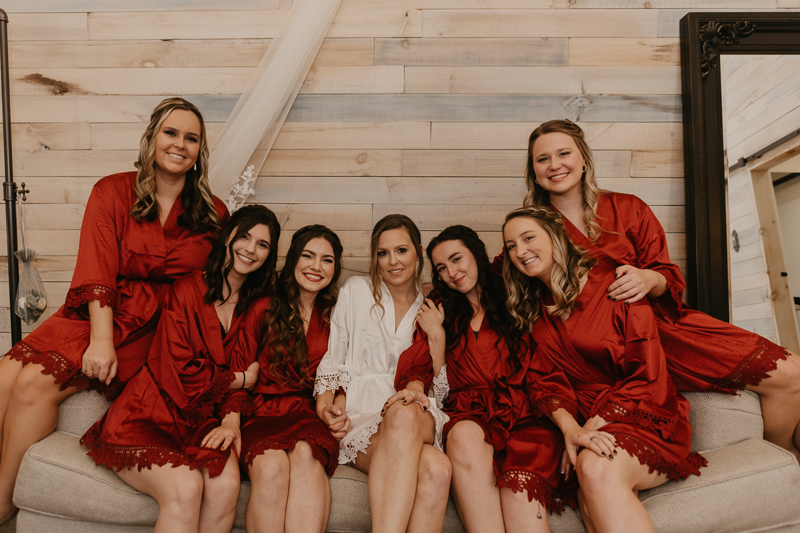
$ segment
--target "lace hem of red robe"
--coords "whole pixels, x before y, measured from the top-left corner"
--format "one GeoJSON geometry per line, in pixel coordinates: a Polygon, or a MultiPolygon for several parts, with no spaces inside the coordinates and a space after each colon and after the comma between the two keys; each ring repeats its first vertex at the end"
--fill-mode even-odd
{"type": "Polygon", "coordinates": [[[210,419],[214,414],[214,406],[221,401],[222,397],[229,391],[229,385],[235,380],[235,376],[232,372],[222,371],[215,375],[214,381],[206,391],[190,405],[183,409],[185,415],[192,420],[200,421],[210,419]]]}
{"type": "Polygon", "coordinates": [[[400,391],[406,389],[408,384],[414,381],[420,381],[426,389],[429,389],[433,381],[433,370],[421,374],[416,372],[405,373],[396,378],[396,390],[400,391]]]}
{"type": "Polygon", "coordinates": [[[557,498],[553,491],[543,479],[535,473],[523,470],[512,470],[510,471],[502,472],[497,478],[496,484],[499,489],[506,488],[511,489],[514,493],[523,492],[527,492],[528,501],[531,502],[535,499],[548,511],[559,515],[565,510],[565,504],[561,500],[557,498]]]}
{"type": "Polygon", "coordinates": [[[255,440],[248,448],[241,462],[250,468],[256,457],[268,450],[284,450],[288,453],[293,450],[299,441],[304,441],[308,443],[311,449],[313,457],[323,465],[329,478],[333,475],[338,464],[339,450],[338,442],[323,438],[314,433],[301,431],[290,437],[281,438],[267,437],[255,440]],[[329,460],[333,457],[337,460],[329,460]]]}
{"type": "Polygon", "coordinates": [[[531,402],[531,405],[534,415],[538,417],[550,417],[552,413],[560,409],[564,409],[570,413],[575,418],[577,418],[577,403],[574,401],[566,399],[560,396],[544,396],[531,402]]]}
{"type": "Polygon", "coordinates": [[[739,364],[731,374],[717,382],[716,386],[734,395],[739,390],[743,390],[749,385],[755,386],[768,377],[768,373],[776,369],[778,360],[786,360],[788,356],[786,349],[770,342],[762,337],[759,337],[757,348],[739,364]]]}
{"type": "Polygon", "coordinates": [[[697,452],[690,452],[686,459],[679,463],[669,461],[660,454],[651,446],[644,441],[630,434],[619,432],[612,429],[607,431],[614,436],[618,446],[632,455],[644,466],[648,466],[650,473],[656,471],[660,474],[665,474],[669,480],[685,479],[691,475],[700,475],[700,468],[707,466],[709,461],[697,452]]]}
{"type": "Polygon", "coordinates": [[[607,423],[616,422],[620,422],[624,423],[629,422],[658,433],[665,439],[672,435],[677,423],[677,418],[669,418],[637,410],[632,411],[625,408],[613,400],[609,400],[591,416],[598,416],[604,419],[607,423]]]}
{"type": "Polygon", "coordinates": [[[228,414],[235,413],[239,413],[242,417],[251,416],[255,411],[255,405],[251,396],[249,394],[245,395],[233,395],[223,400],[219,408],[219,418],[224,419],[228,414]]]}
{"type": "Polygon", "coordinates": [[[83,307],[89,302],[95,300],[100,302],[101,307],[114,307],[117,296],[117,292],[115,288],[99,285],[81,285],[81,286],[69,289],[66,297],[65,304],[66,309],[74,313],[84,316],[88,318],[88,310],[83,307]]]}
{"type": "Polygon", "coordinates": [[[144,468],[150,469],[154,466],[163,467],[167,465],[174,467],[187,466],[191,469],[197,469],[208,468],[210,478],[221,474],[227,462],[227,456],[222,455],[209,457],[203,460],[197,460],[190,457],[178,450],[162,446],[124,446],[110,445],[102,441],[100,435],[102,430],[101,419],[92,426],[81,439],[80,443],[91,450],[86,454],[94,460],[96,465],[112,469],[118,472],[124,469],[131,470],[136,467],[139,472],[144,468]]]}
{"type": "Polygon", "coordinates": [[[17,343],[6,355],[12,359],[20,361],[24,364],[38,364],[43,366],[42,374],[52,375],[56,384],[60,385],[60,390],[63,391],[73,386],[79,391],[90,388],[91,380],[82,374],[80,368],[75,368],[63,355],[51,350],[43,352],[38,352],[26,344],[24,340],[17,343]]]}

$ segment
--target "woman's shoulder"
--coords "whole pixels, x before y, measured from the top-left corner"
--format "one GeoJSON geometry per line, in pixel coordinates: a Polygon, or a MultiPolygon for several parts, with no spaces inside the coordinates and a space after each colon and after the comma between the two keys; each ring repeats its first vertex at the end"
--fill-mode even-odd
{"type": "Polygon", "coordinates": [[[340,300],[343,295],[351,297],[356,297],[360,295],[372,295],[372,284],[368,277],[360,276],[350,276],[343,284],[340,290],[339,296],[340,300]]]}
{"type": "Polygon", "coordinates": [[[628,209],[633,208],[637,210],[637,211],[649,207],[648,204],[635,195],[624,193],[609,191],[603,191],[601,195],[601,202],[606,201],[613,204],[619,208],[628,209]]]}
{"type": "Polygon", "coordinates": [[[96,182],[93,188],[96,191],[107,194],[115,194],[125,197],[130,197],[133,186],[137,176],[137,171],[113,174],[102,178],[96,182]]]}

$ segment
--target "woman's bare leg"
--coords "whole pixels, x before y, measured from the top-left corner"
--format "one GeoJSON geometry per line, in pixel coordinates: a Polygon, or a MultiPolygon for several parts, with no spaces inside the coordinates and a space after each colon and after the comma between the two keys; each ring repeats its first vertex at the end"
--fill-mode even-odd
{"type": "Polygon", "coordinates": [[[328,477],[321,463],[313,456],[311,447],[306,441],[298,441],[293,450],[288,453],[290,465],[290,476],[288,502],[286,509],[286,531],[290,533],[324,533],[330,512],[331,495],[328,477]]]}
{"type": "Polygon", "coordinates": [[[209,477],[208,469],[202,470],[204,488],[200,514],[199,529],[200,533],[229,533],[233,527],[238,502],[240,486],[240,476],[237,459],[235,453],[231,453],[221,474],[213,478],[209,477]]]}
{"type": "Polygon", "coordinates": [[[639,460],[620,448],[620,453],[610,460],[585,449],[579,454],[576,469],[581,489],[581,506],[582,516],[587,517],[597,533],[653,533],[654,529],[648,513],[638,498],[638,491],[661,485],[667,481],[667,477],[656,472],[650,473],[648,466],[640,464],[639,460]]]}
{"type": "Polygon", "coordinates": [[[0,447],[2,444],[2,440],[4,421],[9,402],[14,381],[23,367],[22,361],[13,360],[6,356],[0,362],[0,447]]]}
{"type": "Polygon", "coordinates": [[[377,433],[370,438],[371,443],[366,454],[359,454],[355,462],[355,467],[369,475],[369,490],[373,533],[405,532],[409,522],[415,498],[420,457],[423,444],[433,442],[435,422],[432,415],[422,411],[416,403],[406,405],[396,401],[386,411],[377,433]]]}
{"type": "Polygon", "coordinates": [[[42,374],[42,365],[27,364],[17,375],[12,386],[4,423],[2,449],[0,456],[0,524],[6,521],[16,512],[12,500],[14,487],[21,462],[25,453],[31,445],[51,434],[57,426],[59,403],[79,390],[72,387],[62,391],[51,375],[42,374]]]}
{"type": "Polygon", "coordinates": [[[251,494],[246,513],[246,529],[248,533],[284,532],[285,528],[287,502],[289,493],[290,471],[290,464],[288,454],[283,450],[266,450],[262,455],[257,455],[249,469],[249,474],[251,481],[251,494]]]}
{"type": "Polygon", "coordinates": [[[422,449],[418,470],[416,495],[407,530],[414,533],[441,532],[443,528],[449,493],[451,478],[451,468],[450,461],[444,453],[429,444],[425,444],[422,449]]]}
{"type": "Polygon", "coordinates": [[[500,493],[497,489],[493,463],[494,447],[485,441],[483,429],[473,421],[457,422],[450,430],[447,439],[447,455],[452,465],[452,492],[456,507],[467,532],[476,533],[505,530],[500,493]]]}
{"type": "Polygon", "coordinates": [[[504,487],[500,492],[500,496],[506,533],[550,533],[547,511],[537,500],[529,501],[527,491],[516,492],[504,487]]]}
{"type": "Polygon", "coordinates": [[[764,421],[764,438],[769,441],[790,451],[800,462],[800,356],[790,353],[786,360],[779,360],[777,368],[769,373],[769,377],[764,379],[757,386],[748,386],[747,388],[756,392],[761,396],[761,402],[764,421]]]}
{"type": "Polygon", "coordinates": [[[186,465],[173,468],[170,464],[162,467],[153,465],[151,469],[144,468],[140,471],[136,469],[124,469],[118,472],[119,477],[133,488],[154,498],[159,503],[159,513],[155,528],[154,533],[197,533],[204,487],[202,474],[196,470],[192,470],[186,465]]]}

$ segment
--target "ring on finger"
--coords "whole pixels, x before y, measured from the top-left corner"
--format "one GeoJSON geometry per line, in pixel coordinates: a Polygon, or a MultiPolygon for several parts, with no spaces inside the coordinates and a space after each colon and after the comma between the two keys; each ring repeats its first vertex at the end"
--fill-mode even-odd
{"type": "Polygon", "coordinates": [[[412,396],[413,397],[415,398],[416,396],[414,392],[413,391],[411,392],[412,396]]]}

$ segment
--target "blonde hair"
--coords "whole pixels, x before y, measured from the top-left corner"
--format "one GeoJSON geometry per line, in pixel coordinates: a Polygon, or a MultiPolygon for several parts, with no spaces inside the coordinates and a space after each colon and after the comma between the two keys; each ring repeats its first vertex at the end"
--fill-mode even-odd
{"type": "Polygon", "coordinates": [[[544,122],[530,134],[528,145],[525,180],[528,190],[523,201],[523,206],[550,207],[550,201],[549,192],[537,184],[533,163],[533,146],[535,141],[543,135],[550,133],[564,133],[572,138],[585,162],[585,170],[582,177],[584,223],[590,240],[595,244],[603,231],[597,221],[597,208],[601,192],[596,182],[594,161],[591,149],[586,142],[583,130],[577,124],[565,119],[544,122]]]}
{"type": "Polygon", "coordinates": [[[424,259],[422,254],[421,237],[419,230],[413,221],[405,215],[399,214],[390,214],[378,221],[373,229],[370,242],[370,253],[369,276],[372,286],[372,292],[375,303],[384,313],[385,311],[381,303],[382,293],[381,285],[382,279],[378,264],[378,249],[380,237],[384,232],[394,229],[405,229],[409,236],[413,247],[418,259],[418,263],[415,273],[415,281],[418,291],[423,290],[421,281],[424,268],[424,259]]]}
{"type": "Polygon", "coordinates": [[[508,248],[504,246],[503,276],[507,291],[507,306],[518,327],[523,330],[527,328],[532,331],[533,325],[542,314],[542,300],[548,292],[552,292],[554,304],[545,308],[549,315],[558,317],[571,313],[580,292],[580,281],[597,262],[568,238],[561,215],[550,209],[538,207],[523,207],[510,212],[506,217],[503,227],[503,232],[510,221],[517,218],[525,217],[536,221],[551,239],[553,252],[553,264],[550,277],[552,291],[538,278],[531,278],[522,273],[515,267],[510,258],[508,248]]]}
{"type": "Polygon", "coordinates": [[[200,121],[200,142],[199,153],[194,167],[187,172],[181,197],[184,212],[179,218],[179,222],[185,227],[194,231],[207,231],[218,232],[221,227],[221,223],[210,188],[208,177],[208,163],[209,151],[204,120],[198,108],[183,98],[173,97],[164,100],[153,110],[149,124],[140,141],[140,150],[138,158],[134,165],[139,170],[134,185],[135,201],[131,209],[131,215],[138,223],[143,218],[150,221],[158,219],[160,208],[156,198],[155,159],[156,136],[168,116],[176,109],[192,112],[200,121]]]}

